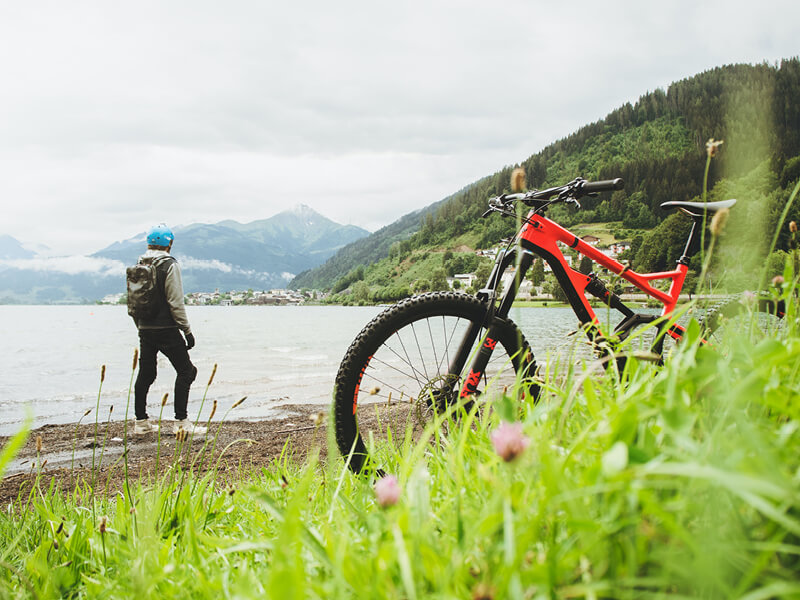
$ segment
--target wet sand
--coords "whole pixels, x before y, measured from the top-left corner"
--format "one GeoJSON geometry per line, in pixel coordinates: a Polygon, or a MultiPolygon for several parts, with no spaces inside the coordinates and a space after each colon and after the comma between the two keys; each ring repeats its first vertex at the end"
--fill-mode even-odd
{"type": "MultiPolygon", "coordinates": [[[[158,473],[163,474],[179,461],[182,469],[194,464],[193,470],[201,475],[216,466],[220,486],[235,481],[243,472],[267,466],[284,453],[301,462],[311,452],[327,453],[327,415],[325,406],[284,405],[282,415],[269,420],[212,422],[207,435],[197,435],[182,443],[174,435],[172,421],[163,421],[160,439],[156,432],[135,436],[131,420],[127,429],[128,471],[130,479],[153,478],[158,461],[158,473]]],[[[25,445],[7,467],[0,483],[0,505],[4,506],[20,497],[27,498],[32,485],[40,474],[39,485],[45,491],[53,478],[63,491],[71,491],[79,480],[88,484],[94,477],[96,494],[112,494],[120,490],[124,477],[124,422],[98,423],[95,437],[95,423],[47,425],[31,431],[25,445]],[[41,439],[41,451],[37,452],[37,439],[41,439]]],[[[0,437],[0,448],[4,447],[10,437],[0,437]]]]}

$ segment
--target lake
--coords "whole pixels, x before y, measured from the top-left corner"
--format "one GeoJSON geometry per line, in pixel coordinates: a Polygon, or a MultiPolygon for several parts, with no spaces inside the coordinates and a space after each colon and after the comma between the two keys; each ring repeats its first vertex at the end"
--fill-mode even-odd
{"type": "MultiPolygon", "coordinates": [[[[351,341],[369,320],[385,308],[377,307],[307,306],[259,306],[207,307],[187,306],[187,312],[198,344],[190,353],[199,372],[190,394],[189,415],[196,416],[215,362],[219,366],[208,393],[203,416],[207,416],[213,399],[219,400],[217,419],[235,402],[245,395],[248,399],[228,418],[253,419],[268,417],[279,411],[281,403],[329,404],[337,367],[351,341]]],[[[16,432],[29,411],[35,425],[76,422],[88,408],[93,412],[84,420],[94,422],[102,365],[107,366],[100,396],[99,420],[113,419],[118,420],[125,416],[134,350],[139,345],[136,330],[124,306],[0,306],[0,366],[0,436],[16,432]]],[[[564,337],[578,325],[570,308],[513,308],[511,318],[520,325],[540,361],[550,349],[573,345],[579,336],[564,337]]],[[[168,391],[171,397],[175,374],[167,360],[159,355],[159,377],[151,388],[148,403],[150,417],[157,417],[160,398],[168,391]]],[[[164,419],[173,419],[171,399],[164,410],[164,419]]],[[[133,419],[133,395],[131,391],[129,417],[133,419]]]]}

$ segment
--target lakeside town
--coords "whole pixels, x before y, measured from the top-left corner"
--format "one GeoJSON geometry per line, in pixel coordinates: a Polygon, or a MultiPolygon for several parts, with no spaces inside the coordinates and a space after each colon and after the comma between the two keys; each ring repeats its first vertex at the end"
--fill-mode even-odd
{"type": "MultiPolygon", "coordinates": [[[[318,290],[301,290],[281,289],[259,290],[232,290],[222,291],[216,289],[212,292],[192,292],[185,295],[185,303],[190,306],[238,306],[245,305],[268,306],[298,306],[307,302],[323,302],[332,294],[318,290]]],[[[527,279],[521,283],[517,296],[520,300],[553,300],[553,296],[543,285],[534,285],[531,280],[527,279]]],[[[610,244],[606,247],[600,247],[600,239],[591,235],[586,235],[581,238],[608,256],[616,259],[624,252],[630,250],[630,244],[626,242],[610,244]]],[[[452,290],[462,290],[471,288],[475,283],[477,273],[459,273],[447,277],[447,287],[452,290]]],[[[125,304],[125,293],[107,294],[97,304],[125,304]]],[[[497,246],[491,249],[475,251],[475,255],[494,260],[501,246],[497,246]]],[[[508,267],[501,278],[503,288],[510,285],[513,280],[515,271],[514,267],[508,267]]],[[[564,255],[568,265],[572,267],[575,259],[568,251],[564,255]]],[[[551,273],[550,267],[545,261],[544,266],[545,273],[551,273]]],[[[633,292],[637,291],[631,287],[626,291],[633,292]]],[[[629,263],[624,259],[623,264],[629,263]]]]}
{"type": "MultiPolygon", "coordinates": [[[[223,306],[246,305],[299,305],[311,300],[323,300],[327,294],[313,291],[301,292],[296,290],[278,289],[257,291],[250,289],[246,291],[238,291],[234,290],[222,292],[218,288],[213,292],[193,292],[185,295],[185,304],[190,305],[214,305],[223,306]]],[[[118,293],[105,296],[98,302],[102,304],[116,304],[125,303],[125,293],[118,293]]]]}
{"type": "MultiPolygon", "coordinates": [[[[185,295],[185,304],[197,306],[229,306],[252,305],[275,306],[298,306],[308,302],[323,303],[333,295],[329,291],[311,290],[276,289],[264,290],[232,290],[222,291],[216,289],[212,292],[193,292],[185,295]]],[[[537,300],[546,301],[555,299],[546,285],[534,285],[530,278],[521,282],[517,297],[521,300],[537,300]]],[[[600,239],[590,234],[581,238],[608,256],[616,259],[624,252],[629,250],[631,245],[626,242],[613,243],[605,247],[600,247],[600,239]]],[[[452,290],[467,290],[474,287],[478,275],[474,272],[457,274],[446,277],[447,287],[452,290]]],[[[99,304],[116,304],[125,303],[125,293],[108,294],[98,301],[99,304]]],[[[502,287],[506,287],[512,283],[515,273],[515,267],[508,267],[501,277],[502,287]]],[[[476,255],[494,261],[500,246],[489,249],[475,251],[476,255]]],[[[565,251],[565,259],[568,265],[573,266],[576,257],[565,251]]],[[[545,273],[552,272],[546,261],[543,268],[545,273]]],[[[634,297],[636,291],[631,285],[627,291],[634,297]]],[[[623,264],[627,264],[628,260],[622,260],[623,264]]]]}

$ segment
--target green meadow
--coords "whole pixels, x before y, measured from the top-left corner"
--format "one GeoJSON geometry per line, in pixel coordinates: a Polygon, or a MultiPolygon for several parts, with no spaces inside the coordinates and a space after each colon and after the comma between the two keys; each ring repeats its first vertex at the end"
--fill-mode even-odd
{"type": "MultiPolygon", "coordinates": [[[[292,460],[290,447],[283,456],[260,469],[241,470],[234,485],[218,483],[215,470],[196,476],[188,463],[164,455],[171,468],[156,479],[128,480],[118,493],[94,493],[91,480],[61,490],[43,475],[0,511],[0,598],[662,598],[800,598],[800,337],[795,287],[785,282],[771,291],[788,301],[787,317],[765,329],[755,316],[711,345],[700,344],[701,328],[693,321],[686,342],[676,347],[663,365],[629,357],[622,371],[590,361],[545,369],[540,401],[518,400],[512,388],[471,409],[444,415],[415,443],[401,431],[393,432],[396,443],[376,448],[378,460],[399,483],[397,500],[376,497],[375,476],[351,474],[331,443],[326,459],[292,460]],[[528,444],[509,462],[499,455],[491,438],[502,422],[519,422],[528,444]]],[[[27,432],[22,432],[2,450],[1,471],[27,432]]]]}

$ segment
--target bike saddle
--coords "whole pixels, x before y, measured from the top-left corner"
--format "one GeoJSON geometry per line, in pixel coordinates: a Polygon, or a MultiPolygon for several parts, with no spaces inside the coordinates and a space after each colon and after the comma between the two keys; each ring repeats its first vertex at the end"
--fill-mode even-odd
{"type": "Polygon", "coordinates": [[[738,201],[735,199],[729,199],[729,200],[709,202],[670,201],[659,204],[661,208],[667,210],[676,208],[681,210],[685,213],[695,218],[702,218],[704,211],[712,214],[720,210],[732,207],[738,201]]]}

